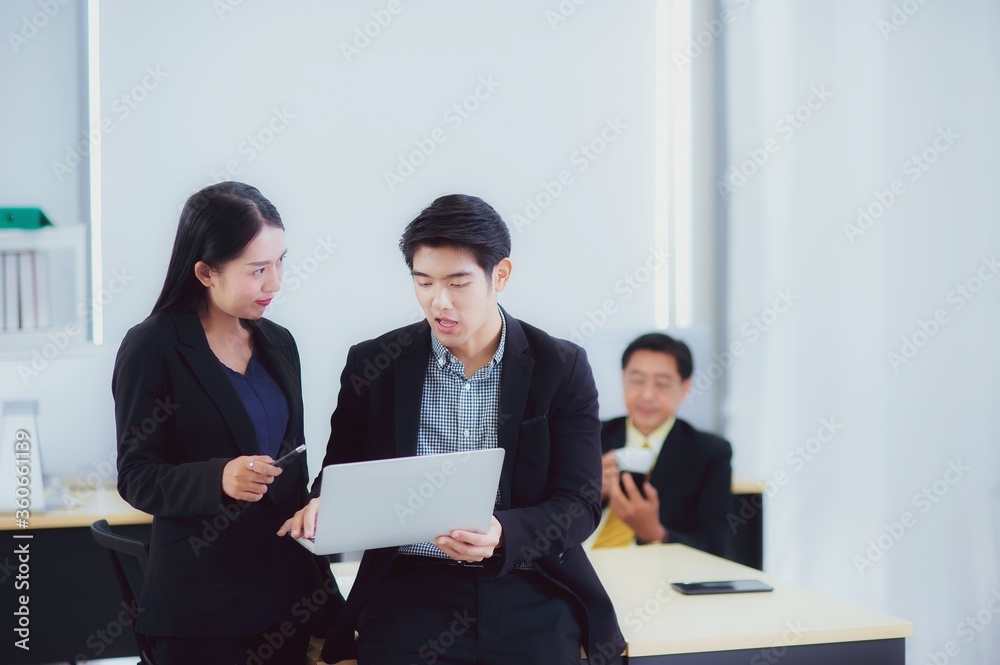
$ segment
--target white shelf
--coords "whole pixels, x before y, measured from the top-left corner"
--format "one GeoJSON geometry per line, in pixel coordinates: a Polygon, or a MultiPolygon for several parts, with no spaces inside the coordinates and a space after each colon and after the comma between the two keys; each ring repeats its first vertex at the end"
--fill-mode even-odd
{"type": "Polygon", "coordinates": [[[89,299],[87,226],[76,224],[32,230],[8,229],[0,232],[0,253],[7,254],[30,251],[47,254],[48,259],[51,308],[51,324],[46,326],[27,330],[0,330],[0,359],[32,359],[37,352],[44,358],[57,350],[59,355],[67,352],[78,351],[90,344],[91,332],[92,304],[89,299]]]}

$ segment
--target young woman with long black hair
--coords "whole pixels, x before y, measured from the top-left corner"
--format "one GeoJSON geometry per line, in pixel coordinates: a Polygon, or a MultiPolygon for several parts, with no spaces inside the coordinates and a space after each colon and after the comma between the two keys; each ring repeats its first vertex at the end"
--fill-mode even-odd
{"type": "Polygon", "coordinates": [[[150,637],[157,665],[266,662],[302,664],[311,628],[325,618],[317,600],[329,598],[327,609],[343,602],[323,563],[292,540],[274,535],[284,520],[305,502],[308,479],[304,453],[279,469],[272,462],[304,441],[300,362],[294,339],[286,329],[261,317],[280,286],[286,249],[282,221],[276,209],[256,188],[237,182],[224,182],[204,188],[189,199],[182,212],[163,288],[150,316],[126,333],[114,366],[113,383],[118,441],[118,489],[131,505],[154,516],[148,573],[135,630],[150,637]]]}

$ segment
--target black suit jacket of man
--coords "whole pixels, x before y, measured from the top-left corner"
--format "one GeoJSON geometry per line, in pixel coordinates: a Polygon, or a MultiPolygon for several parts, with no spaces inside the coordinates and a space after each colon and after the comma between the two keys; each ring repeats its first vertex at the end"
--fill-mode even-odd
{"type": "MultiPolygon", "coordinates": [[[[506,574],[518,563],[529,562],[574,600],[588,654],[605,653],[606,663],[625,649],[612,604],[580,544],[592,533],[600,517],[600,427],[596,388],[584,350],[519,321],[505,313],[506,341],[502,363],[497,444],[506,450],[499,487],[501,506],[495,514],[502,526],[502,545],[487,564],[497,576],[506,574]]],[[[351,347],[343,372],[337,407],[331,418],[331,435],[323,465],[416,455],[421,397],[431,346],[430,325],[423,321],[351,347]]],[[[387,575],[399,548],[367,550],[347,602],[328,634],[322,657],[327,663],[355,656],[354,634],[358,613],[387,575]]],[[[319,495],[321,478],[317,478],[312,494],[319,495]]]]}
{"type": "MultiPolygon", "coordinates": [[[[725,551],[727,526],[726,516],[731,507],[731,447],[728,441],[712,434],[699,431],[679,417],[665,440],[648,480],[657,491],[660,503],[660,521],[669,532],[668,540],[686,545],[721,556],[725,551]]],[[[604,453],[626,446],[626,417],[621,417],[604,422],[602,428],[602,449],[604,453]]]]}
{"type": "MultiPolygon", "coordinates": [[[[211,350],[197,313],[157,313],[127,332],[117,355],[112,382],[118,437],[118,489],[123,498],[134,507],[154,516],[150,546],[149,571],[141,596],[136,631],[155,636],[220,637],[261,633],[278,621],[288,620],[297,628],[325,620],[305,598],[324,585],[333,607],[343,603],[332,577],[311,554],[290,538],[277,538],[276,531],[307,499],[308,474],[304,453],[289,463],[258,502],[236,501],[222,491],[222,468],[234,457],[259,454],[254,427],[223,366],[211,350]]],[[[290,332],[263,318],[251,323],[256,355],[266,363],[287,398],[290,416],[281,451],[288,452],[303,441],[303,417],[299,355],[290,332]]]]}

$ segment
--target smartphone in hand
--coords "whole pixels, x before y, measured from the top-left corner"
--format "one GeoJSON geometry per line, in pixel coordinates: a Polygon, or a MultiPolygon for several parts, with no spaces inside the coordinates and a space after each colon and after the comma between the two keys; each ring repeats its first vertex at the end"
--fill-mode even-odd
{"type": "Polygon", "coordinates": [[[708,581],[701,582],[671,583],[672,588],[685,595],[699,595],[733,593],[767,592],[774,591],[772,587],[758,580],[744,580],[708,581]]]}
{"type": "MultiPolygon", "coordinates": [[[[621,473],[629,473],[642,496],[646,497],[644,489],[648,472],[651,468],[655,460],[652,450],[645,448],[623,448],[616,450],[615,455],[616,462],[621,473]]],[[[620,484],[622,492],[626,492],[620,478],[620,484]]]]}
{"type": "MultiPolygon", "coordinates": [[[[644,473],[628,471],[622,471],[623,474],[628,473],[632,478],[636,486],[643,498],[646,498],[644,487],[646,480],[646,474],[644,473]]],[[[626,492],[624,484],[620,476],[619,481],[622,493],[628,496],[626,492]]]]}

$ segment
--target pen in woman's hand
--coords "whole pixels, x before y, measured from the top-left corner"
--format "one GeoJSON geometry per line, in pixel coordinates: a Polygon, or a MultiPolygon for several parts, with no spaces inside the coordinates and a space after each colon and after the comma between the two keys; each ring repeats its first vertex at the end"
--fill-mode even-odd
{"type": "Polygon", "coordinates": [[[278,467],[282,466],[293,458],[306,450],[306,444],[301,444],[292,451],[282,456],[273,462],[272,466],[278,467]]]}

